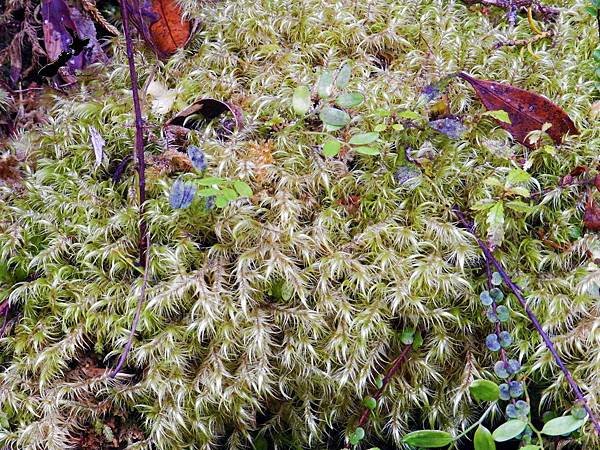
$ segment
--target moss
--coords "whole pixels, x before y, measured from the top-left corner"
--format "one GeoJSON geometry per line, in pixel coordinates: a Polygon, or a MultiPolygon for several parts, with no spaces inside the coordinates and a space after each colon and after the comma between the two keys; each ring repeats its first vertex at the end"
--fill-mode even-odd
{"type": "MultiPolygon", "coordinates": [[[[148,212],[152,244],[149,292],[125,375],[116,382],[80,374],[82,354],[102,365],[112,366],[127,338],[141,283],[137,263],[137,215],[134,172],[129,171],[117,185],[109,179],[114,166],[132,151],[133,131],[126,61],[119,42],[112,62],[67,97],[57,96],[47,124],[22,136],[12,148],[26,150],[32,163],[20,193],[0,187],[0,261],[26,278],[4,277],[1,288],[6,289],[17,319],[3,346],[0,400],[9,425],[1,425],[0,443],[17,448],[67,449],[79,427],[92,429],[115,412],[140,418],[147,448],[246,448],[258,431],[280,448],[334,448],[345,428],[351,428],[376,377],[400,351],[399,331],[407,324],[421,329],[425,342],[390,385],[368,434],[398,443],[406,431],[431,426],[453,431],[479,416],[482,407],[470,401],[467,386],[473,377],[489,375],[494,361],[482,342],[491,329],[477,300],[486,278],[475,242],[456,223],[450,208],[456,203],[466,210],[501,195],[485,179],[504,179],[509,171],[525,161],[533,188],[551,189],[529,214],[507,210],[503,243],[496,253],[526,291],[529,300],[587,393],[594,410],[599,411],[598,291],[600,272],[587,253],[598,253],[597,235],[581,232],[582,206],[580,188],[553,189],[561,177],[577,165],[597,166],[600,129],[589,121],[593,82],[594,25],[580,1],[562,3],[565,8],[555,25],[555,38],[534,44],[535,58],[526,50],[492,46],[499,39],[531,36],[526,19],[510,30],[502,13],[445,1],[240,1],[200,5],[187,0],[188,12],[205,23],[187,50],[162,63],[141,48],[137,55],[142,84],[152,78],[178,91],[173,112],[206,95],[240,103],[249,125],[225,142],[209,132],[191,138],[206,154],[210,175],[245,179],[256,192],[252,200],[237,200],[222,210],[207,210],[199,199],[187,210],[172,210],[167,196],[176,174],[150,178],[148,212]],[[464,117],[469,131],[460,141],[430,131],[386,129],[382,156],[324,159],[317,149],[324,139],[291,111],[292,92],[299,84],[313,85],[322,69],[334,70],[352,60],[351,88],[367,98],[353,115],[350,133],[365,132],[393,118],[382,118],[382,111],[426,111],[422,87],[460,69],[482,78],[505,81],[546,95],[565,108],[582,132],[557,149],[526,151],[489,120],[477,118],[483,110],[467,84],[453,80],[448,87],[451,113],[464,117]],[[93,125],[107,142],[103,164],[95,170],[89,130],[93,125]],[[407,146],[424,155],[421,169],[405,160],[407,146]],[[284,282],[294,291],[290,299],[272,295],[274,285],[284,282]],[[400,185],[394,175],[407,168],[418,177],[400,185]],[[349,193],[362,199],[354,210],[343,204],[349,193]],[[565,244],[568,250],[556,250],[547,241],[565,244]]],[[[512,298],[513,315],[509,325],[518,339],[512,351],[524,361],[531,386],[539,391],[545,409],[565,409],[573,402],[567,384],[512,298]]],[[[160,154],[165,145],[159,126],[166,118],[152,113],[147,97],[148,153],[160,154]]],[[[481,234],[487,233],[485,213],[474,213],[481,234]]],[[[580,438],[590,449],[596,444],[590,428],[580,438]]]]}

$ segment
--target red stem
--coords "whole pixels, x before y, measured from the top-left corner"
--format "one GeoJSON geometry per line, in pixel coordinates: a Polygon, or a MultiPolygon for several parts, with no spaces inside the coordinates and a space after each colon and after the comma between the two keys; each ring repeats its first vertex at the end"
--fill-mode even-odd
{"type": "Polygon", "coordinates": [[[472,234],[485,256],[486,260],[493,264],[505,283],[510,289],[519,301],[535,328],[542,338],[546,346],[564,375],[573,392],[588,414],[593,425],[597,433],[600,434],[600,423],[587,403],[586,399],[570,372],[560,357],[549,336],[543,329],[536,316],[529,307],[521,291],[521,288],[513,282],[500,263],[493,255],[488,246],[476,235],[472,224],[468,222],[463,212],[456,206],[453,211],[468,231],[472,234]]]}
{"type": "Polygon", "coordinates": [[[144,303],[147,283],[148,259],[148,247],[149,243],[147,225],[145,219],[145,204],[146,200],[145,179],[145,166],[143,132],[143,123],[141,107],[138,88],[138,78],[136,69],[133,49],[133,45],[130,33],[129,20],[129,12],[126,4],[126,0],[120,0],[120,7],[126,46],[126,51],[131,81],[133,102],[135,121],[135,156],[137,163],[139,198],[139,212],[140,216],[139,225],[139,265],[144,268],[144,275],[142,287],[130,333],[127,343],[124,348],[117,365],[110,375],[112,379],[119,373],[126,360],[132,345],[133,339],[137,326],[141,312],[142,304],[144,303]]]}
{"type": "MultiPolygon", "coordinates": [[[[380,399],[387,386],[392,378],[395,374],[402,366],[412,346],[407,344],[403,349],[399,356],[393,361],[390,367],[387,371],[382,381],[382,385],[373,395],[373,397],[376,401],[380,399]]],[[[369,408],[365,408],[362,413],[360,418],[357,424],[357,427],[363,427],[368,421],[371,411],[369,408]]],[[[348,443],[347,441],[343,449],[349,449],[350,447],[349,441],[348,443]]]]}

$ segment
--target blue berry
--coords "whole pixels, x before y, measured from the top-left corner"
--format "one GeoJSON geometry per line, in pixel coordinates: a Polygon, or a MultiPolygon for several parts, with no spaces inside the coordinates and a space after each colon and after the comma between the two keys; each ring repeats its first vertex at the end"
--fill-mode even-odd
{"type": "Polygon", "coordinates": [[[510,399],[509,386],[508,384],[504,383],[503,383],[499,385],[499,398],[506,401],[510,399]]]}
{"type": "Polygon", "coordinates": [[[491,296],[489,291],[482,291],[480,295],[480,299],[481,303],[485,306],[490,306],[493,302],[493,300],[491,296]]]}
{"type": "Polygon", "coordinates": [[[498,272],[494,272],[492,275],[492,277],[491,281],[494,286],[498,286],[502,284],[503,282],[502,276],[498,272]]]}
{"type": "Polygon", "coordinates": [[[512,398],[518,398],[522,396],[524,392],[523,386],[521,382],[517,381],[510,381],[509,386],[509,393],[512,398]]]}
{"type": "Polygon", "coordinates": [[[496,313],[496,314],[500,322],[504,322],[508,321],[510,317],[510,313],[508,308],[503,305],[497,306],[496,313]]]}
{"type": "Polygon", "coordinates": [[[504,299],[504,295],[501,289],[497,288],[494,288],[490,290],[490,295],[494,301],[498,303],[502,301],[504,299]]]}
{"type": "Polygon", "coordinates": [[[515,405],[516,408],[519,414],[519,416],[523,417],[527,417],[530,411],[530,408],[528,403],[527,402],[522,400],[518,400],[515,405]]]}
{"type": "Polygon", "coordinates": [[[503,349],[504,348],[508,348],[512,343],[512,338],[509,332],[507,331],[501,331],[498,336],[499,342],[503,349]]]}
{"type": "Polygon", "coordinates": [[[497,314],[493,309],[494,308],[488,308],[486,311],[486,316],[490,322],[495,323],[499,322],[499,320],[497,314]]]}
{"type": "Polygon", "coordinates": [[[517,419],[515,418],[519,417],[519,413],[515,405],[511,403],[512,404],[508,404],[506,408],[506,414],[509,418],[513,419],[517,419]]]}
{"type": "Polygon", "coordinates": [[[507,364],[502,361],[499,361],[495,363],[494,367],[494,371],[496,375],[500,378],[505,379],[509,377],[508,366],[508,364],[507,364]]]}
{"type": "Polygon", "coordinates": [[[507,370],[509,374],[513,375],[519,372],[521,368],[521,366],[520,362],[514,359],[510,359],[507,364],[506,370],[507,370]]]}
{"type": "Polygon", "coordinates": [[[499,342],[498,341],[498,336],[494,333],[495,334],[491,334],[486,337],[486,345],[489,350],[495,352],[500,350],[501,346],[499,342]]]}

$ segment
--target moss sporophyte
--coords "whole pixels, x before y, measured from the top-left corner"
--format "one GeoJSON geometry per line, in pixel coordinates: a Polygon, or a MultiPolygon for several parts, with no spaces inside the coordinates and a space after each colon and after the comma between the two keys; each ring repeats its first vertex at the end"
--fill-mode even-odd
{"type": "Polygon", "coordinates": [[[592,449],[600,446],[590,411],[598,415],[600,352],[597,329],[600,243],[583,221],[585,201],[598,195],[589,180],[597,175],[600,130],[595,124],[597,31],[586,1],[563,1],[559,6],[531,3],[531,16],[540,31],[554,34],[522,45],[496,45],[535,37],[526,6],[517,10],[479,2],[403,1],[246,1],[201,2],[181,0],[185,16],[203,23],[186,47],[161,60],[137,38],[128,53],[123,36],[111,40],[112,59],[71,87],[66,96],[54,91],[46,123],[12,138],[7,149],[18,163],[19,188],[0,183],[0,301],[7,318],[0,344],[0,447],[64,449],[85,442],[159,449],[318,449],[458,446],[471,440],[481,446],[514,439],[550,450],[563,441],[573,448],[592,449]],[[469,84],[453,75],[460,72],[544,95],[566,112],[579,132],[556,144],[544,123],[532,133],[533,147],[521,146],[500,123],[512,112],[502,109],[487,110],[469,84]],[[241,108],[245,123],[239,127],[231,110],[209,121],[194,113],[169,123],[186,109],[208,99],[241,108]],[[134,60],[141,114],[134,115],[129,62],[134,60]],[[560,183],[579,165],[588,169],[575,183],[560,183]],[[105,142],[99,159],[92,143],[92,127],[105,142]],[[474,229],[461,224],[452,207],[458,204],[474,229]],[[530,311],[552,345],[552,351],[529,318],[530,311]],[[146,187],[140,186],[142,160],[146,162],[146,187]],[[141,119],[142,139],[136,140],[135,118],[141,119]]]}

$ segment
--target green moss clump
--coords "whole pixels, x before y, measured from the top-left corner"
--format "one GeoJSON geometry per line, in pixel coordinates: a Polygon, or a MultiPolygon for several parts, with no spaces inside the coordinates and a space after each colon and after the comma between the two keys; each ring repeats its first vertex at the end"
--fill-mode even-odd
{"type": "MultiPolygon", "coordinates": [[[[115,414],[142,428],[145,439],[138,448],[246,449],[259,431],[280,448],[339,448],[342,432],[352,427],[377,376],[400,351],[400,330],[411,325],[422,331],[424,342],[389,386],[367,435],[398,443],[406,431],[433,426],[454,432],[478,417],[482,408],[467,396],[472,377],[492,377],[493,357],[482,342],[491,329],[477,298],[486,281],[474,239],[457,225],[450,208],[455,204],[474,212],[480,234],[488,233],[484,205],[504,199],[492,177],[504,182],[514,168],[524,166],[532,177],[524,188],[550,190],[527,211],[506,208],[498,256],[526,291],[531,306],[553,337],[595,410],[599,411],[600,339],[597,332],[600,271],[588,256],[600,252],[596,234],[583,232],[580,187],[556,188],[561,177],[578,165],[597,166],[600,129],[589,121],[593,84],[594,25],[582,1],[564,2],[553,40],[536,42],[533,51],[493,46],[499,39],[531,36],[526,19],[510,30],[500,10],[486,15],[457,1],[237,1],[203,5],[187,0],[189,14],[203,20],[204,26],[188,48],[162,64],[146,51],[136,54],[142,84],[152,78],[177,91],[172,111],[165,116],[153,113],[147,96],[148,154],[160,155],[165,146],[159,125],[175,112],[205,95],[238,103],[246,113],[247,127],[224,142],[208,130],[191,138],[206,154],[210,175],[247,181],[256,193],[251,200],[237,200],[222,210],[208,210],[200,199],[186,210],[172,210],[167,196],[177,174],[150,175],[147,214],[152,239],[148,297],[125,373],[133,375],[113,381],[92,375],[115,362],[127,338],[141,284],[137,262],[136,178],[130,170],[117,185],[109,179],[116,164],[132,151],[133,124],[127,65],[121,47],[106,70],[67,97],[57,97],[47,124],[25,134],[12,145],[25,150],[33,163],[19,192],[0,187],[0,289],[9,298],[17,319],[9,335],[1,340],[0,401],[0,444],[14,448],[66,449],[82,429],[107,431],[103,421],[115,414]],[[582,132],[560,147],[526,151],[488,119],[478,119],[483,109],[469,86],[455,79],[448,87],[451,113],[462,116],[469,131],[457,141],[431,130],[391,129],[395,114],[408,109],[426,117],[427,106],[420,92],[425,85],[460,69],[484,79],[505,81],[546,95],[565,108],[582,132]],[[384,123],[382,155],[331,159],[320,155],[321,127],[296,116],[291,107],[292,92],[299,85],[313,86],[322,70],[335,70],[348,60],[352,65],[351,89],[365,94],[365,102],[353,112],[349,133],[367,132],[384,123]],[[95,170],[89,129],[94,126],[106,141],[104,162],[95,170]],[[407,147],[421,159],[420,167],[406,160],[407,147]],[[361,198],[356,208],[347,205],[348,194],[361,198]]],[[[517,342],[512,350],[524,363],[529,381],[546,408],[562,410],[574,400],[562,375],[512,298],[507,299],[513,311],[509,326],[517,342]]],[[[589,449],[598,443],[589,427],[579,439],[589,449]]]]}

